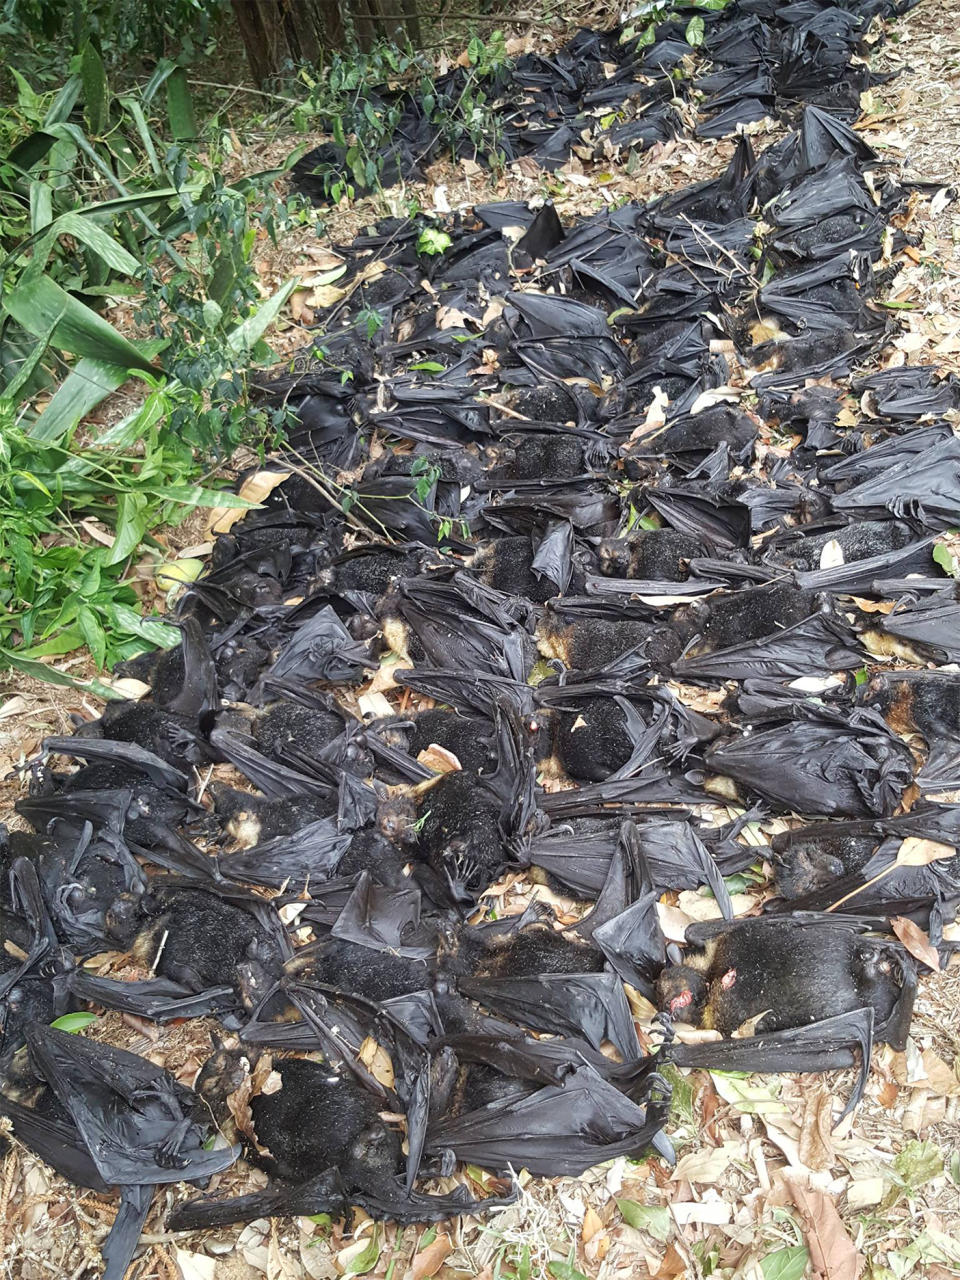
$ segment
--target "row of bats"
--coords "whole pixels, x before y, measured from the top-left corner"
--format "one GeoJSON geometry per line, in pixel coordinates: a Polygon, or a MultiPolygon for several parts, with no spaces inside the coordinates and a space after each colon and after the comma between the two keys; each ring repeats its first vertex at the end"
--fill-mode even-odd
{"type": "MultiPolygon", "coordinates": [[[[897,330],[876,299],[909,235],[906,191],[850,126],[858,106],[851,61],[870,19],[893,5],[737,0],[721,12],[679,7],[649,47],[668,58],[678,24],[702,13],[716,112],[778,108],[796,128],[758,157],[742,134],[725,173],[646,204],[630,203],[564,225],[552,205],[488,204],[448,218],[449,250],[425,258],[418,249],[424,219],[384,221],[343,247],[343,291],[314,346],[256,392],[296,414],[271,495],[217,540],[206,572],[179,600],[180,643],[123,665],[151,691],[45,742],[17,811],[31,830],[8,830],[0,847],[0,1109],[16,1138],[81,1187],[118,1190],[122,1206],[103,1248],[107,1280],[123,1276],[160,1183],[204,1184],[240,1159],[267,1172],[267,1187],[238,1197],[183,1196],[168,1226],[194,1231],[275,1214],[366,1212],[406,1222],[493,1211],[516,1196],[515,1169],[550,1178],[648,1149],[670,1160],[668,1064],[754,1072],[860,1067],[845,1113],[861,1098],[874,1041],[905,1047],[918,970],[890,923],[907,916],[941,949],[960,894],[960,808],[943,797],[960,784],[960,599],[939,546],[960,517],[959,387],[930,367],[876,368],[897,330]],[[91,1006],[157,1021],[211,1017],[221,1025],[193,1088],[130,1051],[50,1024],[91,1006]],[[658,904],[683,889],[713,895],[718,919],[687,927],[683,947],[664,938],[658,904]],[[489,890],[512,872],[551,891],[518,915],[497,916],[489,890]],[[752,868],[769,878],[750,915],[735,919],[728,878],[752,868]],[[392,714],[362,714],[362,694],[380,672],[392,714]],[[654,1029],[637,1034],[638,997],[658,1010],[654,1029]],[[430,1194],[425,1183],[460,1171],[456,1190],[430,1194]],[[549,904],[559,897],[581,905],[559,920],[549,904]]],[[[650,87],[649,60],[618,34],[582,33],[558,58],[520,67],[517,84],[549,114],[578,43],[619,58],[623,84],[650,87]]]]}

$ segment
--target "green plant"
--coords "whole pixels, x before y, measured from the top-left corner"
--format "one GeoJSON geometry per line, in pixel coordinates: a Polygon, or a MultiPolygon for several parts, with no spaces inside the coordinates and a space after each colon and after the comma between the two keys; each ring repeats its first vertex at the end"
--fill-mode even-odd
{"type": "Polygon", "coordinates": [[[285,414],[254,413],[247,402],[245,370],[271,357],[262,337],[292,291],[293,281],[263,303],[251,255],[260,229],[274,236],[289,214],[272,189],[272,173],[229,187],[218,174],[215,138],[205,152],[182,136],[195,130],[189,96],[174,64],[161,65],[141,93],[111,96],[101,56],[88,43],[74,63],[74,73],[59,94],[39,94],[20,76],[15,111],[0,113],[0,136],[8,146],[0,170],[0,375],[0,664],[69,682],[41,661],[86,645],[99,668],[152,646],[176,643],[177,633],[157,618],[146,617],[129,573],[142,545],[165,557],[152,531],[179,521],[196,506],[229,505],[210,466],[242,440],[261,448],[284,430],[285,414]],[[80,425],[91,411],[130,377],[142,383],[141,406],[109,429],[94,435],[80,425]],[[129,298],[140,330],[135,344],[100,314],[106,299],[129,298]],[[166,141],[155,111],[158,90],[166,85],[166,141]],[[85,126],[73,119],[82,103],[85,126]]]}

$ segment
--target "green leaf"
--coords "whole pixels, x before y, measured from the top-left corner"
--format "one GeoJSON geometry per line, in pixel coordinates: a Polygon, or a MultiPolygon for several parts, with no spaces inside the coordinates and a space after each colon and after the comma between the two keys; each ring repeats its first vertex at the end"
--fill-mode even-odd
{"type": "Polygon", "coordinates": [[[865,666],[855,671],[854,676],[856,686],[861,686],[867,683],[869,676],[868,668],[865,666]]]}
{"type": "Polygon", "coordinates": [[[88,40],[81,51],[79,71],[81,81],[84,106],[84,116],[90,133],[95,136],[102,135],[108,122],[109,108],[109,93],[102,59],[92,43],[88,40]]]}
{"type": "Polygon", "coordinates": [[[2,400],[8,401],[15,406],[18,402],[18,398],[22,389],[28,385],[40,362],[48,346],[52,335],[61,316],[57,316],[48,333],[41,336],[39,341],[30,354],[24,361],[17,373],[12,379],[4,390],[2,400]]]}
{"type": "Polygon", "coordinates": [[[72,75],[64,84],[52,102],[43,120],[43,128],[60,123],[68,118],[76,104],[82,90],[82,81],[80,75],[72,75]]]}
{"type": "Polygon", "coordinates": [[[147,510],[148,504],[145,495],[135,492],[120,493],[117,502],[116,532],[114,542],[107,555],[105,563],[109,565],[118,564],[138,548],[151,519],[151,513],[147,510]]]}
{"type": "Polygon", "coordinates": [[[23,75],[11,65],[8,69],[17,86],[17,102],[26,114],[35,118],[42,106],[42,98],[35,91],[23,75]]]}
{"type": "Polygon", "coordinates": [[[134,97],[122,97],[119,101],[124,110],[133,120],[137,133],[153,172],[158,175],[162,172],[160,162],[155,148],[152,134],[140,103],[134,97]]]}
{"type": "Polygon", "coordinates": [[[37,233],[43,231],[50,223],[52,219],[52,205],[53,191],[48,183],[36,180],[29,183],[30,215],[30,223],[31,233],[37,233]]]}
{"type": "Polygon", "coordinates": [[[648,1233],[661,1242],[666,1242],[672,1234],[673,1224],[670,1212],[666,1207],[643,1205],[628,1199],[617,1199],[617,1205],[625,1221],[630,1226],[648,1233]]]}
{"type": "Polygon", "coordinates": [[[50,1024],[52,1028],[73,1034],[77,1033],[92,1024],[98,1021],[98,1016],[89,1012],[71,1012],[57,1018],[50,1024]]]}
{"type": "Polygon", "coordinates": [[[380,1254],[380,1247],[379,1232],[376,1228],[363,1249],[358,1251],[349,1259],[344,1275],[344,1280],[348,1277],[355,1275],[362,1275],[372,1270],[379,1260],[380,1254]]]}
{"type": "Polygon", "coordinates": [[[227,336],[227,346],[235,355],[242,355],[250,351],[274,322],[288,299],[299,284],[299,278],[291,278],[270,298],[263,302],[256,312],[245,320],[227,336]]]}
{"type": "Polygon", "coordinates": [[[4,299],[3,309],[37,338],[51,332],[51,344],[65,351],[133,369],[154,370],[153,366],[136,347],[99,316],[47,277],[35,277],[27,281],[21,281],[19,287],[4,299]]]}
{"type": "Polygon", "coordinates": [[[171,649],[180,642],[181,636],[179,630],[155,617],[145,617],[129,606],[114,602],[104,604],[104,611],[117,628],[147,641],[152,645],[171,649]]]}
{"type": "Polygon", "coordinates": [[[83,604],[77,611],[77,621],[85,642],[98,669],[105,667],[107,638],[102,625],[93,609],[83,604]]]}
{"type": "Polygon", "coordinates": [[[547,1268],[548,1274],[558,1280],[589,1280],[586,1276],[569,1262],[554,1261],[548,1264],[547,1268]]]}
{"type": "Polygon", "coordinates": [[[430,227],[425,227],[420,234],[417,243],[418,254],[431,256],[442,254],[453,245],[452,237],[446,232],[438,228],[430,227]]]}
{"type": "Polygon", "coordinates": [[[423,371],[431,373],[441,373],[445,371],[445,366],[435,361],[423,361],[409,366],[409,371],[423,371]]]}
{"type": "Polygon", "coordinates": [[[245,509],[257,507],[261,505],[224,490],[219,490],[198,486],[166,484],[160,489],[147,489],[155,496],[185,505],[212,508],[216,507],[245,509]]]}
{"type": "Polygon", "coordinates": [[[685,30],[685,38],[687,42],[691,47],[696,48],[702,45],[704,37],[705,27],[704,19],[699,16],[695,16],[689,21],[685,30]]]}
{"type": "Polygon", "coordinates": [[[801,1280],[806,1271],[809,1257],[808,1250],[804,1245],[786,1247],[767,1254],[759,1261],[764,1280],[801,1280]]]}
{"type": "Polygon", "coordinates": [[[194,139],[199,135],[185,69],[176,66],[170,73],[166,82],[168,116],[172,135],[177,141],[194,139]]]}
{"type": "Polygon", "coordinates": [[[85,688],[86,684],[42,662],[19,656],[16,652],[0,646],[0,665],[6,665],[33,677],[54,685],[73,688],[85,688]]]}
{"type": "Polygon", "coordinates": [[[960,563],[957,558],[945,543],[938,543],[933,547],[932,558],[946,573],[955,578],[960,577],[960,563]]]}
{"type": "Polygon", "coordinates": [[[125,382],[129,375],[125,367],[87,357],[80,360],[59,387],[45,408],[36,418],[25,433],[28,437],[38,442],[58,442],[71,432],[92,409],[125,382]]]}
{"type": "Polygon", "coordinates": [[[126,275],[137,276],[141,269],[138,260],[95,222],[79,213],[70,211],[61,215],[48,227],[42,244],[67,233],[86,245],[95,253],[113,270],[126,275]]]}
{"type": "Polygon", "coordinates": [[[893,1161],[893,1169],[907,1188],[917,1189],[941,1175],[944,1169],[944,1156],[939,1147],[933,1142],[915,1140],[907,1143],[893,1161]]]}

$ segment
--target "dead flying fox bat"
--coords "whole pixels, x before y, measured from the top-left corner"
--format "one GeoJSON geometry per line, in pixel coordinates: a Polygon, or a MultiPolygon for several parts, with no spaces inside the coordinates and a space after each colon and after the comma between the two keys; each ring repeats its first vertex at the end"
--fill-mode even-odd
{"type": "Polygon", "coordinates": [[[867,935],[868,924],[809,913],[695,925],[688,930],[689,948],[682,963],[665,968],[657,982],[658,1003],[672,1018],[730,1036],[749,1025],[756,1034],[792,1029],[862,1008],[873,1009],[877,1037],[901,1049],[909,1027],[916,985],[916,966],[900,944],[867,935]]]}
{"type": "Polygon", "coordinates": [[[35,1023],[28,1028],[27,1038],[32,1060],[71,1122],[52,1123],[0,1097],[0,1114],[9,1114],[17,1137],[66,1176],[98,1190],[113,1186],[121,1189],[122,1205],[103,1249],[106,1268],[103,1280],[122,1280],[132,1256],[157,1184],[203,1180],[233,1165],[240,1148],[205,1149],[209,1125],[200,1099],[163,1069],[131,1053],[35,1023]]]}
{"type": "MultiPolygon", "coordinates": [[[[271,1153],[264,1162],[276,1180],[263,1191],[225,1201],[195,1200],[176,1208],[167,1223],[171,1230],[193,1230],[269,1216],[287,1216],[327,1212],[341,1217],[352,1203],[360,1206],[376,1218],[388,1217],[401,1221],[434,1221],[460,1213],[481,1213],[513,1202],[514,1195],[477,1202],[464,1192],[441,1196],[425,1195],[403,1185],[400,1176],[402,1166],[401,1133],[381,1118],[385,1100],[361,1088],[347,1076],[339,1076],[324,1062],[293,1058],[274,1064],[281,1083],[277,1090],[253,1097],[250,1104],[254,1142],[271,1153]]],[[[409,1135],[411,1148],[418,1145],[415,1133],[409,1135]]]]}

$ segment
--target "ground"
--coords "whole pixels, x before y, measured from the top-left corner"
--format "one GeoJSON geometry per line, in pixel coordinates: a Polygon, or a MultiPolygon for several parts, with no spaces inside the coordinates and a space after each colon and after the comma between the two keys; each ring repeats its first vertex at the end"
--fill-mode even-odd
{"type": "MultiPolygon", "coordinates": [[[[415,1280],[434,1275],[513,1280],[723,1276],[731,1280],[798,1280],[806,1274],[837,1280],[960,1276],[960,967],[923,978],[907,1054],[876,1051],[864,1102],[852,1118],[830,1127],[852,1085],[852,1074],[739,1078],[707,1072],[677,1073],[671,1133],[680,1157],[676,1168],[621,1159],[578,1178],[531,1183],[517,1205],[483,1225],[466,1219],[431,1231],[376,1227],[359,1219],[341,1226],[282,1220],[192,1237],[164,1232],[165,1211],[184,1189],[171,1187],[158,1194],[133,1274],[139,1280],[317,1280],[357,1271],[386,1280],[415,1280]]],[[[946,198],[960,159],[960,0],[925,0],[898,24],[875,64],[898,75],[871,92],[861,127],[869,141],[906,181],[918,180],[910,230],[923,233],[922,244],[890,293],[902,306],[904,332],[889,363],[934,363],[960,371],[960,205],[946,198]]],[[[11,1280],[96,1275],[97,1247],[115,1211],[115,1202],[73,1188],[16,1145],[0,1165],[0,1278],[11,1280]]],[[[295,272],[306,282],[273,345],[284,356],[310,339],[310,278],[322,271],[327,248],[387,211],[400,212],[414,193],[424,208],[545,194],[545,176],[513,171],[493,186],[484,175],[439,163],[424,188],[396,192],[325,214],[324,235],[305,223],[275,248],[265,241],[260,266],[265,293],[295,272]]],[[[633,174],[615,165],[588,173],[576,159],[548,183],[561,217],[586,212],[624,195],[641,199],[717,172],[728,160],[732,144],[677,140],[650,151],[633,174]]],[[[12,674],[0,684],[0,814],[9,813],[20,785],[15,771],[49,733],[69,732],[71,713],[94,714],[93,700],[12,674]]],[[[111,1013],[90,1033],[146,1055],[190,1082],[209,1048],[210,1023],[163,1029],[111,1013]]],[[[245,139],[235,159],[238,169],[262,169],[285,154],[289,139],[245,139]]],[[[208,535],[201,523],[170,532],[170,546],[201,548],[208,535]]],[[[776,136],[775,128],[756,126],[758,148],[776,136]]],[[[246,1175],[229,1172],[220,1187],[238,1187],[246,1175]]],[[[69,668],[76,674],[90,674],[82,655],[69,668]]]]}

